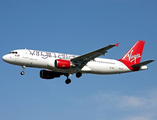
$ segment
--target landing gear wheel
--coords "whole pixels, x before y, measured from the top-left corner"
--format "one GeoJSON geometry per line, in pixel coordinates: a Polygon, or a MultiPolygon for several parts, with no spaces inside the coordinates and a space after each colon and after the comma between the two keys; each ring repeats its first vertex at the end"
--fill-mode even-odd
{"type": "Polygon", "coordinates": [[[24,75],[26,73],[23,71],[19,74],[24,75]]]}
{"type": "Polygon", "coordinates": [[[64,82],[67,84],[71,83],[71,80],[69,78],[64,82]]]}
{"type": "Polygon", "coordinates": [[[23,75],[26,73],[24,71],[26,66],[23,65],[22,68],[23,71],[19,74],[23,75]]]}
{"type": "Polygon", "coordinates": [[[77,73],[76,74],[77,79],[78,78],[82,76],[82,74],[83,73],[79,72],[77,73]]]}

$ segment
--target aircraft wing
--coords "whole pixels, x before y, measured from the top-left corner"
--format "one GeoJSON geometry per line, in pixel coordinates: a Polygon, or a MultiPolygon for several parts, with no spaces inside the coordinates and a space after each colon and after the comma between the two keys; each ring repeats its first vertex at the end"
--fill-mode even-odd
{"type": "Polygon", "coordinates": [[[147,60],[149,61],[142,62],[138,64],[133,65],[130,67],[140,67],[148,64],[156,60],[147,60]]]}
{"type": "Polygon", "coordinates": [[[91,60],[95,60],[93,59],[101,55],[106,55],[104,54],[108,52],[106,51],[112,48],[112,47],[117,46],[117,48],[119,43],[116,44],[110,45],[109,45],[105,47],[99,49],[91,52],[77,57],[72,59],[71,60],[76,67],[80,69],[81,69],[91,60]]]}

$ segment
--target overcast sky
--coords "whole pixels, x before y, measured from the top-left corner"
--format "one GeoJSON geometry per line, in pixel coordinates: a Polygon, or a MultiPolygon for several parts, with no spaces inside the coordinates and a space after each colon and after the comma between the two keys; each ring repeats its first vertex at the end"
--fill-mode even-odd
{"type": "MultiPolygon", "coordinates": [[[[120,43],[118,48],[116,47],[112,48],[103,58],[120,59],[130,48],[138,40],[146,40],[145,47],[143,52],[142,61],[153,59],[157,60],[156,50],[157,42],[157,2],[154,0],[75,0],[0,0],[0,55],[1,57],[13,50],[26,48],[30,49],[80,55],[92,51],[110,44],[120,43]]],[[[24,77],[19,74],[22,70],[21,67],[8,64],[1,60],[0,63],[0,118],[2,120],[83,120],[157,120],[157,92],[156,61],[148,65],[149,69],[144,71],[115,75],[97,75],[85,74],[79,79],[74,76],[76,75],[71,76],[72,83],[68,85],[65,84],[65,76],[51,80],[44,80],[39,77],[39,73],[41,69],[33,68],[26,68],[24,77]]]]}

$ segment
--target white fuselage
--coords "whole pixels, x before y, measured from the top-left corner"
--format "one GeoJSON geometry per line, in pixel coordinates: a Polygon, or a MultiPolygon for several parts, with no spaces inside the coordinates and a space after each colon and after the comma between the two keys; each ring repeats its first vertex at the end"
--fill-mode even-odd
{"type": "MultiPolygon", "coordinates": [[[[68,73],[70,74],[77,73],[78,70],[74,67],[72,67],[68,69],[61,69],[54,67],[54,62],[56,59],[60,59],[69,60],[73,58],[77,57],[77,55],[73,55],[60,53],[48,52],[34,50],[24,49],[18,49],[20,50],[15,50],[4,56],[3,55],[3,60],[11,64],[22,66],[31,67],[48,69],[57,72],[68,73]]],[[[88,62],[81,70],[82,73],[102,74],[118,74],[127,72],[131,72],[131,71],[126,65],[119,61],[110,59],[99,58],[95,58],[95,59],[88,62]]]]}

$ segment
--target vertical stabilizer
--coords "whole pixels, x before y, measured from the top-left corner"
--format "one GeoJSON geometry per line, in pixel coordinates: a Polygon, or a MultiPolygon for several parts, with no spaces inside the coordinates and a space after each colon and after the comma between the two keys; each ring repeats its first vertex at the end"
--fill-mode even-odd
{"type": "Polygon", "coordinates": [[[137,41],[131,49],[122,57],[119,61],[123,62],[126,66],[130,68],[131,66],[136,64],[140,63],[140,62],[142,55],[143,50],[145,42],[146,41],[142,41],[140,40],[138,41],[137,41]]]}

